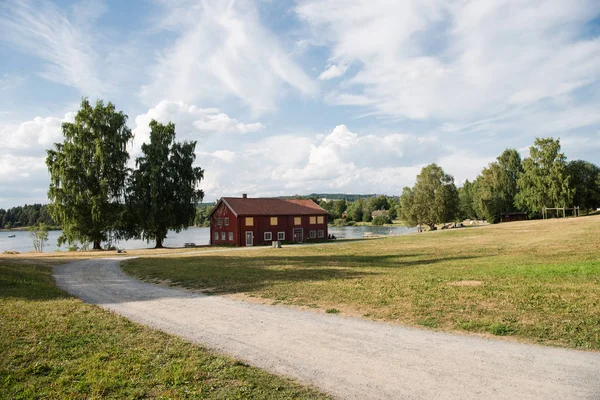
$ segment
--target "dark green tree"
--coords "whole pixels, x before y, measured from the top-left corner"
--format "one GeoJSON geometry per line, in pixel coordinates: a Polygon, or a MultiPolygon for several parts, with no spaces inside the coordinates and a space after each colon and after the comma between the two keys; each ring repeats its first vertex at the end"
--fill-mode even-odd
{"type": "Polygon", "coordinates": [[[474,201],[474,197],[476,188],[475,184],[467,179],[464,183],[462,187],[458,188],[459,202],[459,215],[461,219],[477,219],[477,213],[475,212],[474,201]]]}
{"type": "Polygon", "coordinates": [[[435,164],[430,164],[422,169],[413,188],[404,188],[401,200],[401,206],[402,218],[407,225],[412,226],[424,224],[434,229],[436,224],[444,223],[455,220],[458,212],[459,199],[457,190],[452,176],[445,173],[442,168],[435,164]]]}
{"type": "Polygon", "coordinates": [[[161,248],[169,230],[181,231],[193,223],[195,216],[197,202],[202,200],[203,194],[202,190],[198,190],[197,186],[203,177],[203,169],[194,166],[196,141],[175,143],[175,126],[172,122],[164,125],[152,119],[151,124],[150,143],[143,143],[142,148],[143,155],[136,159],[136,169],[132,174],[130,187],[128,193],[128,211],[134,218],[132,234],[140,236],[147,241],[152,240],[156,241],[156,248],[161,248]]]}
{"type": "Polygon", "coordinates": [[[59,245],[65,242],[92,242],[94,249],[101,249],[101,242],[111,239],[111,235],[116,231],[123,216],[123,203],[126,179],[128,172],[126,165],[129,158],[126,145],[132,138],[131,130],[126,126],[127,116],[122,112],[117,112],[114,105],[110,102],[106,105],[99,99],[93,108],[87,99],[83,99],[74,123],[62,123],[64,143],[56,143],[54,149],[47,151],[46,163],[50,173],[50,186],[48,195],[51,202],[49,209],[52,219],[62,227],[63,232],[58,241],[59,245]]]}
{"type": "Polygon", "coordinates": [[[544,207],[568,207],[572,206],[573,195],[570,185],[570,178],[567,168],[566,156],[561,151],[560,140],[551,138],[536,138],[533,146],[530,147],[530,156],[523,161],[523,171],[517,182],[518,191],[516,198],[517,205],[533,214],[539,215],[544,207]]]}
{"type": "Polygon", "coordinates": [[[600,205],[600,168],[594,164],[583,160],[575,160],[568,163],[567,169],[571,179],[571,186],[574,192],[573,204],[580,207],[585,213],[597,209],[600,205]]]}

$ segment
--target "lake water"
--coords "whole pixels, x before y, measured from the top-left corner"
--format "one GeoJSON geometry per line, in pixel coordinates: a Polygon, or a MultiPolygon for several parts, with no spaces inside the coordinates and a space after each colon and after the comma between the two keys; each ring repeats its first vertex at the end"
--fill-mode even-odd
{"type": "MultiPolygon", "coordinates": [[[[352,239],[364,237],[364,233],[371,233],[377,235],[396,235],[416,232],[415,228],[400,227],[396,226],[391,227],[379,226],[339,227],[330,226],[328,231],[339,239],[352,239]]],[[[185,243],[192,242],[198,245],[205,245],[209,244],[210,236],[210,232],[209,228],[199,228],[193,227],[179,233],[174,232],[170,232],[164,242],[164,247],[183,247],[185,243]]],[[[28,231],[13,231],[11,232],[0,232],[0,254],[5,251],[17,251],[22,253],[33,251],[33,244],[28,231]],[[14,234],[16,237],[12,238],[7,237],[14,234]]],[[[44,252],[52,252],[59,250],[66,251],[69,246],[63,245],[60,249],[57,244],[57,240],[62,231],[50,231],[48,235],[48,241],[45,245],[44,252]]],[[[119,242],[115,245],[120,248],[129,249],[134,249],[151,248],[155,246],[153,242],[148,243],[141,240],[128,240],[119,242]]]]}

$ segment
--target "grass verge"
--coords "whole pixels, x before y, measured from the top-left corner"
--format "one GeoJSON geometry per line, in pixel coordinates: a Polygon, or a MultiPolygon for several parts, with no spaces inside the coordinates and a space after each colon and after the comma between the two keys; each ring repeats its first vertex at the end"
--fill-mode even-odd
{"type": "Polygon", "coordinates": [[[519,222],[339,244],[334,246],[292,247],[243,252],[215,253],[192,257],[140,259],[128,261],[123,269],[130,274],[149,281],[166,281],[191,289],[204,289],[216,294],[240,294],[270,302],[330,310],[335,309],[342,313],[442,330],[462,331],[500,336],[508,336],[539,343],[586,349],[600,349],[600,216],[569,219],[519,222]]]}
{"type": "Polygon", "coordinates": [[[32,263],[0,260],[0,377],[0,398],[13,399],[38,398],[154,398],[269,399],[326,398],[315,391],[303,387],[289,380],[277,377],[227,357],[216,355],[200,347],[168,335],[130,322],[125,319],[69,296],[55,286],[51,274],[51,267],[32,263]]]}

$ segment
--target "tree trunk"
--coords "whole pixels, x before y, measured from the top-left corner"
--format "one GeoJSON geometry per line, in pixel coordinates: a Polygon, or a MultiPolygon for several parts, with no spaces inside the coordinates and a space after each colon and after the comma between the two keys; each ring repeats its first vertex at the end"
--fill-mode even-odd
{"type": "Polygon", "coordinates": [[[157,237],[156,240],[156,245],[155,247],[156,249],[163,248],[163,238],[159,237],[157,237]]]}
{"type": "Polygon", "coordinates": [[[94,250],[99,250],[103,249],[101,247],[101,241],[99,240],[94,240],[93,247],[94,250]]]}

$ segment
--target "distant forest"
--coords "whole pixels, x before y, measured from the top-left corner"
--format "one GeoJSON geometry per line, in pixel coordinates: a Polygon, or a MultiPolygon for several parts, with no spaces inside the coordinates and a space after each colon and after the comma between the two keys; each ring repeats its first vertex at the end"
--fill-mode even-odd
{"type": "Polygon", "coordinates": [[[10,229],[33,226],[42,223],[53,228],[56,224],[48,212],[48,205],[34,204],[33,205],[29,205],[14,207],[7,210],[3,209],[0,209],[0,229],[10,229]]]}

